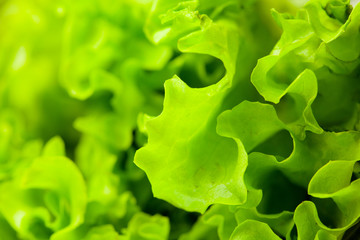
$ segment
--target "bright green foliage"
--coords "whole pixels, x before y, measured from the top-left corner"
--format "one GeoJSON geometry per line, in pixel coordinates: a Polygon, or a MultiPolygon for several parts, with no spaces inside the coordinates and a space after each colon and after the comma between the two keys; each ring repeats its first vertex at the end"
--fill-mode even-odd
{"type": "Polygon", "coordinates": [[[0,200],[1,204],[1,212],[5,218],[13,228],[19,232],[19,236],[28,239],[48,239],[53,231],[57,233],[52,236],[52,239],[62,239],[71,231],[81,224],[84,220],[84,215],[86,207],[86,192],[84,179],[75,164],[70,160],[61,155],[64,153],[63,144],[60,139],[52,139],[44,148],[42,156],[30,160],[27,164],[16,171],[11,181],[6,181],[1,184],[0,191],[7,194],[2,194],[0,200]]]}
{"type": "MultiPolygon", "coordinates": [[[[225,68],[226,74],[215,84],[202,88],[190,88],[180,79],[176,76],[165,83],[165,91],[164,108],[160,116],[146,122],[145,127],[149,137],[148,144],[137,152],[134,162],[147,173],[155,196],[165,199],[175,205],[190,211],[204,212],[209,205],[215,203],[229,204],[233,205],[243,203],[246,198],[246,191],[242,177],[247,162],[243,160],[244,152],[241,146],[231,140],[216,134],[216,117],[226,106],[226,98],[232,95],[231,88],[246,80],[250,72],[246,72],[248,66],[256,59],[259,46],[253,44],[252,39],[258,37],[248,29],[254,27],[252,22],[244,24],[241,20],[247,12],[257,7],[254,2],[233,3],[240,16],[231,15],[227,20],[226,9],[223,17],[218,15],[217,20],[213,21],[206,15],[201,15],[194,7],[194,2],[179,2],[178,5],[161,17],[173,22],[172,29],[179,21],[184,31],[191,32],[178,40],[178,47],[180,51],[197,53],[210,55],[221,60],[225,68]],[[244,68],[239,77],[235,76],[237,67],[244,68]],[[195,22],[198,22],[198,29],[191,31],[195,22]],[[159,170],[160,165],[165,171],[159,170]],[[187,19],[191,16],[192,20],[187,19]]],[[[160,1],[155,4],[154,14],[160,14],[164,5],[160,1]]],[[[174,34],[181,35],[176,31],[163,35],[164,40],[171,40],[174,34]]],[[[163,32],[164,28],[154,33],[157,37],[159,31],[163,32]]],[[[148,29],[149,33],[155,29],[148,29]]]]}
{"type": "Polygon", "coordinates": [[[149,216],[143,213],[138,213],[133,217],[129,223],[128,227],[125,231],[124,236],[119,239],[128,240],[163,240],[168,239],[169,227],[169,222],[167,218],[162,216],[157,215],[153,216],[149,216]]]}
{"type": "Polygon", "coordinates": [[[100,239],[107,240],[119,240],[120,238],[119,234],[116,232],[112,225],[105,225],[101,226],[98,226],[91,229],[86,235],[83,239],[86,240],[102,240],[100,239]]]}
{"type": "Polygon", "coordinates": [[[251,220],[248,220],[238,226],[233,233],[230,239],[233,240],[248,240],[255,239],[274,240],[280,240],[280,238],[274,233],[272,231],[269,226],[264,223],[259,222],[251,220]]]}
{"type": "MultiPolygon", "coordinates": [[[[32,1],[11,0],[0,3],[0,56],[0,190],[0,238],[11,239],[120,239],[120,235],[140,209],[132,193],[130,184],[140,184],[145,181],[144,176],[127,157],[133,156],[132,133],[136,126],[137,115],[141,110],[154,115],[161,111],[162,96],[157,91],[164,81],[154,79],[171,77],[178,66],[164,68],[172,53],[169,47],[155,47],[145,37],[142,28],[149,2],[120,1],[116,8],[111,2],[97,1],[85,1],[73,3],[69,1],[32,1]],[[149,82],[145,85],[140,81],[147,78],[149,82]],[[135,52],[141,46],[145,51],[135,52]],[[132,49],[127,45],[130,41],[133,45],[132,49]],[[127,25],[130,18],[133,25],[127,25]]],[[[149,190],[145,190],[139,199],[144,208],[151,197],[149,190]]],[[[161,223],[157,229],[161,229],[164,240],[169,233],[169,227],[161,223]]],[[[153,229],[144,228],[141,234],[153,234],[153,229]]],[[[150,217],[143,219],[144,223],[153,221],[150,217]]],[[[137,227],[131,235],[137,236],[137,227]]]]}
{"type": "MultiPolygon", "coordinates": [[[[243,100],[262,101],[255,95],[249,95],[253,90],[241,81],[248,81],[242,64],[233,68],[232,63],[242,62],[243,54],[251,58],[248,52],[251,48],[246,42],[253,36],[254,31],[245,37],[241,34],[248,29],[248,23],[217,15],[213,19],[209,11],[202,12],[202,6],[193,1],[176,2],[157,1],[145,28],[148,35],[155,43],[169,44],[176,39],[179,50],[211,55],[220,59],[227,73],[215,84],[201,88],[190,88],[176,76],[165,83],[164,109],[158,117],[145,120],[144,128],[149,137],[147,145],[138,151],[134,162],[147,173],[155,195],[187,210],[203,212],[210,204],[215,204],[182,239],[211,239],[209,232],[213,235],[216,228],[220,239],[247,237],[254,239],[277,238],[270,228],[278,235],[291,239],[297,236],[301,239],[331,239],[342,234],[353,225],[360,216],[346,199],[347,188],[356,188],[356,181],[349,186],[355,162],[360,159],[359,153],[360,143],[357,125],[359,121],[358,109],[360,92],[359,77],[359,66],[358,42],[359,5],[354,9],[345,1],[311,1],[294,16],[273,11],[273,16],[284,32],[269,55],[259,60],[251,75],[251,81],[267,103],[249,102],[243,100]],[[246,229],[240,226],[250,219],[266,223],[263,231],[266,236],[256,236],[262,231],[251,233],[252,221],[246,229]],[[326,213],[332,200],[340,215],[332,216],[326,213]],[[319,227],[311,227],[313,233],[307,232],[312,221],[300,221],[300,216],[309,216],[319,227]],[[313,215],[303,206],[308,203],[314,204],[313,215]],[[233,88],[237,90],[238,98],[229,97],[233,88]],[[238,205],[230,213],[224,205],[238,205]],[[331,194],[342,189],[344,193],[335,197],[331,194]],[[324,167],[331,163],[340,165],[329,169],[324,167]],[[221,26],[221,33],[214,30],[214,25],[221,26]],[[345,206],[353,208],[353,212],[349,213],[345,206]],[[236,106],[231,110],[224,111],[229,106],[236,106]],[[220,212],[216,203],[222,204],[220,212]],[[304,201],[310,198],[314,203],[304,201]],[[340,225],[341,229],[332,230],[340,225]],[[314,217],[321,214],[321,219],[314,217]],[[237,35],[236,39],[228,38],[237,35]]],[[[239,15],[252,4],[249,0],[242,6],[239,15]]],[[[357,196],[353,194],[352,200],[356,202],[357,196]]]]}
{"type": "Polygon", "coordinates": [[[349,0],[310,0],[302,7],[294,7],[290,0],[82,0],[76,1],[2,0],[0,7],[0,239],[53,240],[274,240],[350,240],[359,237],[360,200],[360,4],[352,6],[349,0]]]}

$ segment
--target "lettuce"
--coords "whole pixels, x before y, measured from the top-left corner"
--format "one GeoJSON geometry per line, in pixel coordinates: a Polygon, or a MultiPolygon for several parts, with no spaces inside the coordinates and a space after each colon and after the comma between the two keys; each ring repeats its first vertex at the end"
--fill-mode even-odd
{"type": "Polygon", "coordinates": [[[41,1],[5,0],[0,3],[0,156],[0,236],[5,239],[94,240],[98,239],[119,240],[238,240],[257,239],[316,240],[355,239],[359,234],[360,204],[360,5],[348,0],[311,0],[297,6],[291,0],[214,0],[119,0],[41,1]]]}
{"type": "MultiPolygon", "coordinates": [[[[252,57],[248,52],[251,48],[245,43],[255,32],[248,33],[244,41],[241,34],[236,37],[238,43],[227,38],[236,34],[236,30],[242,32],[248,27],[241,21],[229,22],[238,25],[238,29],[231,29],[232,34],[206,34],[213,25],[222,25],[222,32],[227,32],[229,21],[215,20],[205,23],[208,19],[183,2],[169,12],[178,17],[173,24],[154,33],[171,42],[175,33],[179,34],[178,47],[182,52],[192,51],[217,57],[223,62],[227,74],[215,84],[201,88],[189,88],[177,76],[165,83],[165,96],[163,112],[157,117],[146,120],[144,127],[149,137],[148,144],[136,152],[135,163],[146,172],[152,185],[154,195],[186,210],[203,212],[210,205],[214,206],[203,215],[202,219],[184,239],[199,239],[202,232],[205,240],[209,229],[218,228],[219,239],[231,239],[238,235],[250,235],[258,239],[276,239],[276,235],[264,230],[269,226],[279,236],[291,239],[296,236],[300,239],[329,239],[343,236],[344,232],[356,223],[359,216],[345,196],[353,196],[350,201],[357,202],[354,192],[346,188],[356,189],[356,179],[352,178],[355,162],[359,160],[359,133],[356,125],[358,121],[359,89],[358,81],[359,56],[357,52],[358,20],[358,6],[353,9],[348,1],[311,1],[295,15],[283,14],[273,10],[273,16],[284,32],[269,55],[259,59],[251,74],[251,82],[263,99],[243,94],[244,88],[237,91],[238,97],[234,100],[240,104],[229,110],[224,101],[232,88],[236,88],[236,81],[249,81],[240,77],[246,70],[243,63],[232,69],[230,62],[241,63],[242,54],[252,57]],[[341,164],[344,160],[348,170],[334,179],[335,183],[327,179],[335,173],[327,171],[321,184],[318,176],[324,174],[324,168],[334,162],[341,164]],[[313,188],[334,187],[341,197],[319,194],[313,188]],[[197,13],[200,20],[200,30],[195,29],[193,19],[187,27],[182,15],[193,16],[197,13]],[[213,209],[221,205],[225,208],[209,219],[213,209]],[[250,229],[263,228],[261,224],[252,221],[260,221],[268,225],[253,235],[250,229]],[[231,224],[227,222],[231,214],[242,217],[231,224]],[[225,205],[238,206],[228,214],[225,205]],[[327,213],[328,208],[338,209],[334,215],[327,213]],[[184,29],[177,33],[180,20],[184,29]],[[239,226],[225,233],[228,226],[239,226]],[[193,45],[184,48],[183,42],[193,45]],[[220,47],[219,38],[226,47],[220,47]],[[237,58],[230,58],[237,51],[237,58]],[[188,40],[196,36],[196,41],[188,40]],[[353,211],[346,210],[350,205],[353,211]],[[183,31],[193,32],[185,35],[183,31]]],[[[158,12],[166,3],[153,12],[158,12]]],[[[338,175],[340,166],[336,166],[338,175]]],[[[154,42],[162,42],[156,38],[154,42]]]]}
{"type": "MultiPolygon", "coordinates": [[[[246,161],[242,160],[245,154],[240,143],[236,143],[216,133],[216,118],[220,112],[229,107],[226,98],[232,96],[231,88],[236,85],[243,85],[250,72],[251,65],[258,56],[258,45],[253,45],[252,39],[256,39],[258,34],[248,31],[258,23],[242,26],[242,18],[246,16],[247,12],[257,7],[254,3],[235,4],[236,9],[240,12],[239,16],[230,15],[230,19],[219,16],[217,21],[213,21],[206,15],[202,15],[188,6],[189,2],[181,2],[165,15],[157,13],[165,3],[157,2],[153,12],[164,18],[170,18],[173,22],[172,26],[175,27],[177,23],[183,21],[181,25],[184,29],[192,29],[195,21],[197,21],[200,29],[189,33],[178,40],[179,51],[207,54],[221,60],[227,73],[216,83],[202,88],[189,88],[177,75],[165,83],[165,92],[164,107],[160,116],[144,122],[146,131],[149,136],[148,143],[145,147],[137,151],[135,158],[135,163],[146,172],[152,185],[153,192],[155,197],[163,198],[175,205],[190,211],[204,212],[208,206],[214,203],[231,204],[242,204],[246,198],[246,189],[242,176],[246,167],[246,161]],[[245,72],[235,77],[237,67],[243,68],[245,72]],[[159,167],[165,165],[166,171],[161,171],[159,167]],[[246,57],[251,55],[255,59],[250,59],[246,57]],[[188,16],[192,16],[191,22],[188,16]]],[[[166,34],[162,37],[172,39],[166,34]]]]}

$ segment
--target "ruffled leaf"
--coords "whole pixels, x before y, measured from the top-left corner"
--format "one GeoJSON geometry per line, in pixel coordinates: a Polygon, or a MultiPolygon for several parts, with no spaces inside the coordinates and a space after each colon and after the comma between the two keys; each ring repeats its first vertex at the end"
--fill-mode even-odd
{"type": "Polygon", "coordinates": [[[269,226],[264,223],[252,220],[247,220],[238,226],[232,235],[230,239],[231,240],[248,240],[255,239],[274,240],[280,240],[281,238],[276,235],[271,229],[269,226]]]}
{"type": "Polygon", "coordinates": [[[124,235],[119,239],[128,240],[132,239],[143,240],[164,240],[168,239],[169,231],[170,231],[169,220],[165,217],[158,215],[151,216],[144,213],[138,213],[132,218],[126,230],[124,230],[124,235]]]}

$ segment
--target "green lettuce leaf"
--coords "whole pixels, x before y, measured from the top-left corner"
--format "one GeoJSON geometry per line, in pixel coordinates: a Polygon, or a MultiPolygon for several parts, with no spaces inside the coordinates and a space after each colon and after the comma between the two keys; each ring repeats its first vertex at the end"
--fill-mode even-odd
{"type": "Polygon", "coordinates": [[[241,203],[245,189],[241,189],[241,178],[235,179],[227,186],[223,183],[236,176],[242,176],[236,170],[217,179],[214,174],[219,171],[221,157],[225,152],[231,158],[227,160],[228,167],[233,164],[241,166],[241,159],[237,160],[236,152],[231,149],[235,146],[230,140],[219,137],[214,131],[215,125],[214,118],[226,90],[231,83],[234,72],[233,60],[236,56],[238,41],[232,34],[236,33],[231,25],[226,24],[220,25],[209,20],[204,22],[202,31],[195,32],[180,40],[179,47],[182,51],[205,53],[218,57],[224,62],[227,73],[217,84],[201,89],[191,89],[177,77],[165,83],[165,91],[164,110],[160,116],[147,122],[147,128],[149,137],[148,144],[136,153],[135,163],[146,171],[152,185],[154,196],[166,199],[175,205],[180,206],[190,211],[198,211],[203,212],[211,203],[241,203]],[[168,159],[166,165],[171,167],[171,171],[158,171],[156,165],[165,165],[162,157],[152,156],[159,153],[159,147],[161,147],[163,156],[168,159]],[[204,139],[212,139],[213,148],[199,152],[209,141],[204,142],[204,139]],[[186,113],[188,121],[176,122],[169,121],[169,119],[180,118],[186,113]],[[183,158],[181,162],[177,161],[179,154],[187,151],[187,157],[183,158]],[[157,134],[159,126],[168,134],[157,134]],[[225,45],[220,39],[225,39],[233,44],[225,45]],[[218,192],[223,192],[225,197],[218,199],[218,192]],[[172,170],[177,172],[177,178],[173,178],[172,170]],[[162,141],[166,141],[167,149],[163,148],[162,141]],[[188,166],[185,171],[181,171],[184,165],[188,166]],[[192,183],[182,184],[188,180],[192,180],[192,183]],[[232,46],[235,50],[231,51],[227,48],[232,46]],[[188,144],[190,137],[194,143],[188,144]],[[222,146],[214,149],[214,145],[222,146]],[[198,146],[196,149],[190,146],[198,146]],[[223,37],[217,39],[219,35],[223,37]],[[166,126],[165,130],[162,126],[166,126]]]}
{"type": "MultiPolygon", "coordinates": [[[[275,18],[284,31],[279,41],[274,48],[271,54],[259,60],[252,74],[252,82],[259,92],[266,100],[277,104],[286,90],[295,84],[302,72],[306,69],[311,69],[315,74],[317,81],[312,84],[314,93],[306,92],[311,95],[304,98],[308,104],[306,117],[311,120],[304,119],[306,126],[315,133],[321,133],[317,121],[322,128],[336,130],[354,130],[353,126],[349,126],[348,123],[356,110],[357,97],[359,90],[354,72],[359,65],[358,51],[349,51],[346,46],[351,46],[358,41],[358,33],[351,34],[358,24],[359,6],[352,11],[348,1],[318,1],[308,2],[304,10],[299,12],[297,16],[293,17],[285,14],[274,13],[275,18]],[[315,119],[309,115],[312,111],[315,119]],[[313,86],[317,85],[318,90],[313,86]]],[[[292,99],[285,99],[283,105],[293,105],[300,100],[292,99]]],[[[305,83],[310,87],[311,83],[305,83]]],[[[285,110],[290,113],[290,109],[285,110]]],[[[300,134],[300,138],[305,137],[300,134]]]]}
{"type": "Polygon", "coordinates": [[[294,220],[298,228],[298,236],[302,239],[317,235],[327,234],[333,238],[339,236],[343,236],[346,230],[350,229],[353,225],[357,223],[360,216],[359,207],[357,203],[359,196],[358,192],[359,186],[359,180],[351,181],[352,173],[353,175],[355,161],[336,160],[328,163],[316,172],[311,181],[308,190],[309,194],[315,197],[314,203],[310,202],[305,202],[298,206],[295,212],[294,220]]]}
{"type": "Polygon", "coordinates": [[[168,235],[170,230],[168,218],[158,215],[151,216],[144,213],[138,213],[131,219],[127,228],[124,232],[123,236],[120,237],[121,240],[130,240],[134,239],[139,240],[163,240],[168,239],[168,235]]]}
{"type": "Polygon", "coordinates": [[[118,240],[120,239],[120,235],[115,231],[112,225],[102,225],[104,226],[100,226],[94,227],[90,230],[89,231],[83,239],[86,240],[102,240],[100,239],[109,240],[118,240]]]}
{"type": "MultiPolygon", "coordinates": [[[[257,6],[252,2],[244,3],[245,8],[240,4],[236,4],[236,9],[239,13],[238,17],[226,17],[231,8],[224,8],[224,12],[214,17],[214,21],[207,15],[201,13],[202,5],[192,1],[180,1],[174,2],[163,1],[155,3],[146,26],[147,35],[155,42],[170,42],[179,37],[178,46],[180,52],[206,54],[221,60],[227,73],[217,83],[201,88],[192,88],[186,85],[187,79],[183,81],[176,76],[165,83],[165,95],[163,112],[157,117],[146,122],[145,127],[149,136],[148,143],[145,147],[137,151],[135,158],[135,163],[146,172],[151,183],[155,197],[165,199],[176,206],[192,211],[204,212],[209,205],[215,203],[232,204],[242,204],[246,198],[246,191],[242,177],[246,164],[241,143],[219,136],[216,132],[216,118],[220,112],[239,101],[237,92],[232,90],[232,86],[237,90],[243,86],[248,86],[247,79],[249,75],[253,61],[248,59],[250,52],[256,55],[260,52],[252,40],[259,41],[252,33],[250,29],[260,23],[254,20],[248,25],[241,21],[250,11],[254,12],[257,6]],[[237,67],[243,70],[237,72],[237,67]],[[251,35],[245,37],[245,33],[251,35]]],[[[220,11],[227,3],[218,7],[203,5],[206,13],[212,9],[220,11]]],[[[239,91],[249,94],[244,88],[239,91]]],[[[267,26],[263,26],[264,31],[268,31],[267,26]]]]}
{"type": "Polygon", "coordinates": [[[271,229],[271,228],[264,223],[252,220],[247,220],[238,226],[232,235],[230,239],[231,240],[246,240],[255,239],[274,240],[278,240],[282,239],[278,237],[271,229]]]}
{"type": "Polygon", "coordinates": [[[301,8],[294,8],[288,0],[269,1],[265,0],[138,0],[42,1],[4,0],[0,5],[0,239],[25,239],[76,240],[80,239],[185,240],[280,239],[295,240],[344,240],[357,238],[360,218],[360,83],[360,4],[352,6],[349,0],[310,0],[301,8]]]}
{"type": "Polygon", "coordinates": [[[115,229],[119,231],[124,227],[125,227],[134,214],[138,212],[139,208],[136,204],[134,197],[126,188],[126,178],[114,172],[118,160],[116,155],[111,152],[103,145],[91,137],[84,135],[76,151],[76,163],[84,176],[87,187],[87,209],[85,219],[86,219],[85,224],[92,225],[100,222],[115,225],[115,229]]]}
{"type": "Polygon", "coordinates": [[[78,226],[84,221],[84,215],[86,208],[86,192],[85,183],[80,172],[74,163],[71,160],[56,154],[64,152],[61,145],[63,145],[60,139],[53,139],[44,147],[44,156],[39,157],[34,159],[27,168],[20,171],[13,180],[1,183],[1,191],[8,193],[0,197],[1,205],[1,212],[13,228],[18,231],[19,235],[23,238],[34,239],[61,239],[78,226]]]}

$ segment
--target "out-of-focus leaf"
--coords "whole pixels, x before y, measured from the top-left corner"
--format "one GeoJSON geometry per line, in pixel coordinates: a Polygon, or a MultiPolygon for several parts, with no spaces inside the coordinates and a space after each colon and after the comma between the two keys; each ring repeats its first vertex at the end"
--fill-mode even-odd
{"type": "Polygon", "coordinates": [[[100,226],[92,228],[86,235],[83,239],[84,240],[120,240],[120,236],[115,230],[112,225],[102,225],[104,226],[100,226]]]}
{"type": "Polygon", "coordinates": [[[124,230],[124,234],[119,238],[122,240],[164,240],[168,239],[170,229],[169,222],[167,218],[159,215],[150,216],[144,213],[138,213],[133,217],[129,223],[128,227],[124,230]]]}
{"type": "Polygon", "coordinates": [[[46,146],[44,151],[45,155],[34,159],[27,168],[19,171],[17,175],[14,175],[14,180],[4,182],[0,185],[1,191],[8,193],[0,196],[1,206],[1,211],[5,218],[21,237],[32,239],[61,239],[70,232],[80,225],[84,220],[87,199],[84,180],[80,172],[74,163],[70,160],[58,154],[63,152],[61,145],[64,143],[59,139],[54,137],[46,146]],[[61,148],[56,147],[59,143],[61,148]],[[55,151],[50,151],[55,148],[55,151]]]}

